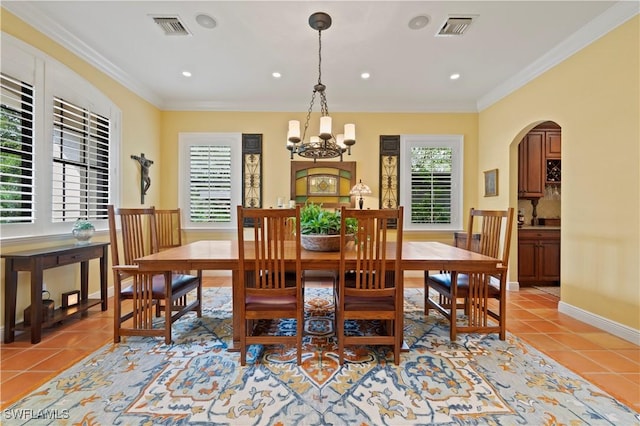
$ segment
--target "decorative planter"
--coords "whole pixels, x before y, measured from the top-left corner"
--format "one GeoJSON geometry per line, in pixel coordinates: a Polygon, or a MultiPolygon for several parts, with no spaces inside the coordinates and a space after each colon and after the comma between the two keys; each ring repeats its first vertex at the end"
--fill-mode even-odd
{"type": "Polygon", "coordinates": [[[84,245],[90,243],[90,241],[95,232],[94,226],[90,223],[82,220],[77,220],[72,231],[72,234],[77,240],[76,244],[80,245],[84,245]]]}
{"type": "MultiPolygon", "coordinates": [[[[305,249],[310,251],[331,252],[340,251],[340,235],[330,235],[310,234],[306,235],[304,233],[301,237],[301,246],[305,249]]],[[[353,235],[348,235],[347,240],[353,239],[353,235]]]]}

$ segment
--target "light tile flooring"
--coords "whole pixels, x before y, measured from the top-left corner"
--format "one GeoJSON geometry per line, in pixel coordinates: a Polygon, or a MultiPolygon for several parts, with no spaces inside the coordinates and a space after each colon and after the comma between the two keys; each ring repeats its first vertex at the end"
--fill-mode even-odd
{"type": "MultiPolygon", "coordinates": [[[[640,347],[556,311],[559,298],[535,288],[526,288],[508,294],[508,331],[518,336],[539,350],[580,375],[640,413],[640,347]]],[[[84,319],[67,320],[62,324],[44,331],[42,342],[31,346],[27,334],[18,336],[13,344],[0,344],[0,410],[4,408],[103,345],[111,341],[113,321],[112,309],[105,312],[93,311],[84,319]]],[[[231,284],[229,278],[206,278],[205,286],[218,286],[231,284]]],[[[404,281],[407,287],[422,286],[422,281],[416,278],[409,278],[404,281]]]]}

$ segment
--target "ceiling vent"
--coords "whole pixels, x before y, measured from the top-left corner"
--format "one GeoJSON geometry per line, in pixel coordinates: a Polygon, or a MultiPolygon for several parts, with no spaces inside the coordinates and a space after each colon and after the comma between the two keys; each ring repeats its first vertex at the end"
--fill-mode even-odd
{"type": "Polygon", "coordinates": [[[459,36],[464,34],[473,21],[474,17],[470,16],[456,16],[454,17],[449,17],[438,32],[436,36],[459,36]]]}
{"type": "Polygon", "coordinates": [[[182,36],[191,34],[186,28],[184,24],[180,21],[179,17],[175,16],[154,16],[153,19],[156,24],[161,27],[165,34],[166,35],[180,35],[182,36]]]}

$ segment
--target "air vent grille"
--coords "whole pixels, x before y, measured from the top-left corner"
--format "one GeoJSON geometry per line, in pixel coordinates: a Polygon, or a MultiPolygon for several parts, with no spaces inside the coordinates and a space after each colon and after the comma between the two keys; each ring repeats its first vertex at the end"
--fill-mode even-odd
{"type": "Polygon", "coordinates": [[[464,34],[473,21],[473,17],[465,16],[467,17],[449,17],[437,34],[439,36],[459,36],[464,34]]]}
{"type": "Polygon", "coordinates": [[[152,18],[156,24],[160,26],[166,35],[190,35],[189,31],[186,28],[179,18],[175,16],[169,17],[160,17],[156,16],[152,18]]]}

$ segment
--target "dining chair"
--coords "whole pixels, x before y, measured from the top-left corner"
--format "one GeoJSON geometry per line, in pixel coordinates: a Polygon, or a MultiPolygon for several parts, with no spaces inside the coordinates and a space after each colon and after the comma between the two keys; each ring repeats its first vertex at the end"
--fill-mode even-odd
{"type": "MultiPolygon", "coordinates": [[[[155,218],[157,231],[158,249],[160,251],[182,246],[181,208],[165,209],[159,209],[155,208],[155,218]]],[[[156,315],[159,316],[164,308],[162,301],[156,305],[156,315]]],[[[193,271],[182,270],[172,272],[187,275],[194,275],[193,271]]],[[[188,301],[189,294],[185,294],[182,300],[177,302],[186,305],[188,301]]]]}
{"type": "Polygon", "coordinates": [[[430,309],[434,309],[442,314],[450,323],[450,340],[455,342],[458,332],[498,333],[501,341],[506,339],[506,283],[514,209],[498,210],[477,210],[471,207],[467,230],[467,249],[498,259],[497,266],[475,271],[444,271],[434,275],[425,270],[425,315],[429,314],[430,309]],[[474,229],[479,229],[479,241],[475,238],[468,238],[474,235],[474,229]],[[437,300],[430,296],[430,290],[436,291],[437,300]],[[497,308],[489,301],[493,299],[497,300],[497,308]],[[458,319],[458,309],[462,310],[463,316],[458,319]]]}
{"type": "Polygon", "coordinates": [[[158,243],[158,249],[161,250],[176,247],[182,246],[181,210],[180,207],[173,209],[155,209],[158,243]]]}
{"type": "Polygon", "coordinates": [[[193,311],[201,318],[202,296],[202,281],[201,270],[195,275],[167,271],[163,272],[141,272],[135,263],[135,259],[157,252],[159,247],[157,231],[155,208],[116,208],[112,205],[108,205],[108,219],[114,281],[114,343],[120,342],[122,336],[163,336],[166,344],[171,344],[171,328],[173,323],[187,313],[193,311]],[[164,319],[158,319],[153,310],[159,304],[163,305],[164,319]],[[116,222],[117,216],[120,220],[121,243],[120,247],[116,222]]]}
{"type": "Polygon", "coordinates": [[[302,295],[302,279],[300,233],[300,206],[293,209],[260,209],[237,206],[238,232],[238,248],[239,264],[238,285],[240,325],[240,365],[245,366],[247,348],[253,344],[294,344],[296,349],[297,364],[301,364],[302,342],[304,319],[304,301],[302,295]],[[259,320],[280,320],[282,319],[296,319],[295,335],[259,333],[259,320]],[[295,237],[291,242],[287,222],[291,217],[295,218],[295,237]],[[290,252],[294,253],[295,265],[286,265],[285,260],[290,252]],[[245,224],[249,224],[249,235],[245,235],[245,224]]]}
{"type": "Polygon", "coordinates": [[[345,345],[387,345],[393,348],[394,361],[397,366],[400,362],[400,354],[403,338],[402,328],[403,320],[403,292],[401,262],[402,257],[403,207],[395,209],[365,210],[341,208],[341,241],[339,283],[335,296],[336,302],[336,332],[338,343],[339,363],[343,365],[345,356],[345,345]],[[379,335],[346,333],[345,322],[350,320],[355,321],[381,321],[383,326],[379,335]],[[346,223],[349,218],[357,219],[357,230],[352,238],[348,237],[346,223]],[[395,244],[391,244],[390,225],[397,222],[395,244]]]}

